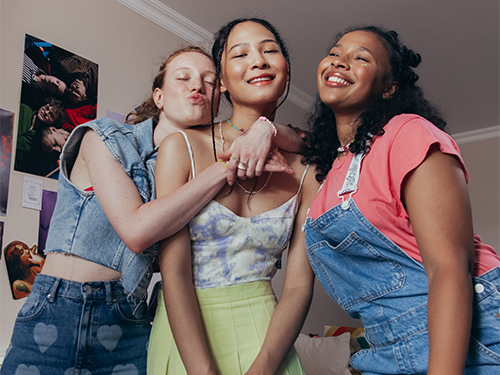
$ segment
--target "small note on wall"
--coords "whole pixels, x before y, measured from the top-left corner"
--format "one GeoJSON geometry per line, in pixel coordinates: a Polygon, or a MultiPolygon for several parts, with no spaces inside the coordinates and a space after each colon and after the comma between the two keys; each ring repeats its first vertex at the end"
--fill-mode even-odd
{"type": "Polygon", "coordinates": [[[28,208],[39,210],[41,210],[42,200],[43,185],[43,181],[40,179],[25,176],[23,185],[22,206],[28,208]]]}

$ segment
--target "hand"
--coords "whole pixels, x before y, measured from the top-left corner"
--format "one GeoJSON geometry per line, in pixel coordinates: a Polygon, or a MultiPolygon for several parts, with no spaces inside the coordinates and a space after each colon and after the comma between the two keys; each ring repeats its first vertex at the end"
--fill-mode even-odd
{"type": "Polygon", "coordinates": [[[38,77],[38,82],[42,87],[51,92],[55,94],[60,96],[63,95],[66,89],[66,85],[63,81],[58,78],[54,76],[44,75],[43,74],[36,77],[38,77]]]}
{"type": "MultiPolygon", "coordinates": [[[[292,168],[288,165],[287,161],[283,155],[276,148],[272,147],[268,155],[263,168],[263,171],[268,172],[284,172],[290,174],[294,172],[292,168]]],[[[244,168],[246,164],[234,156],[231,155],[227,160],[226,164],[227,168],[227,182],[231,187],[240,173],[244,175],[244,180],[246,177],[251,178],[255,176],[249,175],[244,168]]],[[[228,153],[224,153],[217,156],[222,160],[226,160],[228,153]]]]}
{"type": "Polygon", "coordinates": [[[234,184],[236,177],[242,179],[251,178],[255,176],[260,176],[264,170],[267,171],[293,173],[293,171],[288,165],[282,155],[278,153],[272,152],[270,159],[269,157],[271,150],[271,143],[274,133],[274,129],[265,121],[257,120],[248,131],[234,141],[228,151],[217,156],[224,161],[229,161],[228,166],[228,185],[234,184]]]}

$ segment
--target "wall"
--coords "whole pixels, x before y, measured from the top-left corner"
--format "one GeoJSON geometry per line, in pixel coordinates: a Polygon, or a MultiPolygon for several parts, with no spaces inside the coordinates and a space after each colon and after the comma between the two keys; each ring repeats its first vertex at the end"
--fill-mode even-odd
{"type": "Polygon", "coordinates": [[[473,212],[474,228],[475,232],[479,234],[484,242],[494,247],[500,255],[500,179],[499,175],[500,167],[500,137],[490,139],[471,143],[459,144],[460,150],[469,174],[469,191],[473,212]]]}

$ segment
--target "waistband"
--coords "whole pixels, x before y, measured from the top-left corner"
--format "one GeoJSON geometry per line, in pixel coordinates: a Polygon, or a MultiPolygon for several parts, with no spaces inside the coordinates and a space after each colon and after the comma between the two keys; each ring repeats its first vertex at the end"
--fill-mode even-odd
{"type": "Polygon", "coordinates": [[[33,285],[32,290],[47,294],[47,298],[52,302],[59,296],[62,297],[78,299],[98,299],[105,300],[107,304],[112,304],[122,297],[132,297],[123,288],[119,281],[78,282],[47,275],[43,274],[38,274],[33,285]]]}
{"type": "Polygon", "coordinates": [[[196,290],[198,301],[200,306],[214,304],[238,301],[241,300],[246,300],[267,295],[275,295],[271,285],[271,282],[267,280],[252,282],[224,287],[205,289],[200,289],[196,290]]]}

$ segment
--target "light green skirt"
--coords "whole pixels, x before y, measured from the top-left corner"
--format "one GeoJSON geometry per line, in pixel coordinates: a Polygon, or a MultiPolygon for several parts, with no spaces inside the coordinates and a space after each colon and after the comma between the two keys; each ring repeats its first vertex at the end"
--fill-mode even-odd
{"type": "MultiPolygon", "coordinates": [[[[270,283],[266,281],[261,281],[240,285],[211,289],[197,290],[197,296],[209,346],[215,366],[218,375],[243,375],[249,368],[258,354],[264,340],[270,320],[277,302],[270,283]]],[[[148,375],[185,375],[186,371],[174,342],[168,321],[161,291],[150,339],[148,353],[148,375]]],[[[276,374],[281,375],[303,375],[299,359],[293,347],[276,374]]]]}

